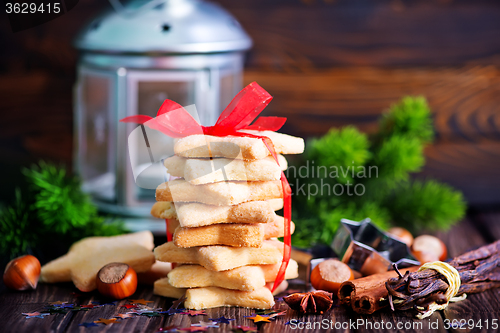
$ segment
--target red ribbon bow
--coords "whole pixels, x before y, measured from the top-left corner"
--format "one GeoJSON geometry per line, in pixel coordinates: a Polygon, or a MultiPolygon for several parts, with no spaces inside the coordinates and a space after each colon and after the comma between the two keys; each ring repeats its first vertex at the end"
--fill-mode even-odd
{"type": "MultiPolygon", "coordinates": [[[[124,118],[119,122],[130,122],[148,126],[153,129],[158,130],[171,137],[178,138],[198,134],[202,134],[222,137],[226,136],[251,137],[261,139],[275,160],[279,164],[273,143],[268,137],[241,132],[240,130],[276,131],[280,129],[287,120],[283,117],[260,117],[256,119],[260,113],[271,101],[272,96],[255,82],[253,82],[240,91],[224,110],[214,126],[201,126],[182,106],[175,102],[167,99],[161,106],[155,118],[144,115],[137,115],[124,118]]],[[[291,213],[291,189],[283,171],[281,176],[284,204],[284,245],[283,260],[272,288],[273,292],[284,279],[291,252],[291,235],[290,231],[291,213]]],[[[171,234],[167,231],[167,237],[171,240],[171,234]]]]}

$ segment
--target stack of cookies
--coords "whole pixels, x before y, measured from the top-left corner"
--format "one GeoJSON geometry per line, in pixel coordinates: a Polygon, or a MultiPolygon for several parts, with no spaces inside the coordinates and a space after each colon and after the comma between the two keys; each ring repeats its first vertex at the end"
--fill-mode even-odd
{"type": "MultiPolygon", "coordinates": [[[[156,191],[156,202],[152,209],[152,216],[168,220],[169,231],[173,232],[173,240],[156,248],[154,252],[157,260],[176,263],[176,267],[166,277],[155,282],[154,290],[157,295],[178,298],[185,294],[184,307],[191,309],[200,309],[224,306],[237,306],[264,309],[270,308],[275,304],[270,288],[276,277],[283,258],[283,244],[275,238],[284,236],[284,218],[274,212],[283,208],[281,173],[288,165],[283,155],[278,155],[279,165],[272,157],[261,139],[248,137],[220,137],[205,135],[192,135],[176,141],[174,148],[175,156],[165,159],[164,164],[171,176],[180,178],[161,184],[156,191]]],[[[250,134],[269,137],[273,142],[276,154],[296,154],[304,152],[303,139],[268,131],[249,131],[250,134]]],[[[290,260],[284,279],[296,278],[298,274],[297,262],[290,260]]],[[[278,289],[286,288],[286,280],[278,289]]],[[[291,233],[295,229],[292,222],[291,233]]]]}

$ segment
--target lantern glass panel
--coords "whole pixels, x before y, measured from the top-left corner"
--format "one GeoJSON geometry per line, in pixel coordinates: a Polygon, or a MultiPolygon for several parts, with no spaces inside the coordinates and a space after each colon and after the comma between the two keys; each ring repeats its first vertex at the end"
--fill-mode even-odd
{"type": "MultiPolygon", "coordinates": [[[[155,117],[158,110],[165,99],[170,99],[184,106],[194,104],[198,104],[200,100],[200,89],[203,85],[202,82],[205,77],[202,72],[192,71],[164,71],[156,72],[134,71],[129,71],[128,76],[128,84],[127,95],[129,108],[128,115],[141,114],[155,117]]],[[[144,137],[139,134],[134,141],[128,143],[135,145],[136,149],[130,150],[131,156],[132,168],[138,170],[142,170],[150,165],[151,159],[148,149],[144,147],[144,137]]],[[[154,131],[148,131],[148,142],[156,147],[161,146],[166,151],[173,151],[172,140],[160,132],[154,131]]],[[[137,202],[150,201],[154,196],[154,190],[135,185],[133,186],[135,194],[133,200],[137,202]]],[[[154,177],[158,184],[164,181],[161,170],[152,171],[148,169],[148,173],[142,173],[142,177],[154,177]]],[[[154,182],[151,178],[148,182],[154,182]]],[[[196,114],[192,116],[198,118],[196,114]]]]}
{"type": "Polygon", "coordinates": [[[113,132],[113,109],[114,76],[89,71],[83,71],[78,88],[79,98],[81,102],[79,106],[78,123],[79,127],[78,132],[79,136],[78,145],[80,146],[77,167],[82,178],[83,184],[83,189],[98,198],[108,200],[115,200],[115,194],[114,188],[115,180],[115,152],[113,136],[109,134],[113,132]]]}
{"type": "Polygon", "coordinates": [[[220,105],[221,111],[227,106],[239,91],[241,88],[241,76],[236,71],[236,73],[229,70],[224,70],[226,71],[221,71],[220,86],[220,105]]]}
{"type": "Polygon", "coordinates": [[[195,103],[195,98],[194,94],[195,90],[195,82],[191,81],[179,82],[171,81],[173,82],[145,82],[143,81],[138,83],[138,104],[137,109],[139,114],[149,115],[155,117],[158,110],[165,99],[169,99],[175,101],[181,105],[185,106],[190,105],[195,103]]]}
{"type": "MultiPolygon", "coordinates": [[[[140,81],[138,84],[138,89],[137,108],[138,114],[148,115],[154,117],[165,99],[169,99],[175,101],[181,105],[187,106],[195,103],[195,81],[180,81],[160,82],[140,81]]],[[[168,145],[172,142],[164,135],[155,131],[147,131],[149,144],[160,145],[168,145]]],[[[150,201],[155,195],[155,191],[141,186],[136,186],[136,196],[138,201],[150,201]]],[[[148,149],[138,149],[136,159],[136,163],[140,169],[147,166],[151,162],[148,149]]],[[[163,174],[159,169],[154,172],[149,172],[150,177],[160,177],[157,182],[158,183],[166,180],[161,178],[163,174]]],[[[143,136],[137,139],[142,143],[143,136]]],[[[143,176],[148,176],[148,174],[143,174],[143,176]]]]}

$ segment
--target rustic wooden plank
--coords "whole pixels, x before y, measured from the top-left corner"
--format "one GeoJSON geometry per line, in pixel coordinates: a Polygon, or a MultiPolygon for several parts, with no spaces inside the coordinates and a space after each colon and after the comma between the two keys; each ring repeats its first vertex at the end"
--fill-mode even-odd
{"type": "MultiPolygon", "coordinates": [[[[64,332],[75,314],[69,311],[67,314],[59,314],[47,316],[43,319],[39,318],[33,318],[27,319],[21,314],[37,311],[41,313],[49,302],[63,301],[74,302],[75,298],[71,293],[77,290],[70,284],[61,284],[55,285],[39,284],[36,290],[20,292],[8,290],[4,289],[0,294],[0,326],[5,333],[12,332],[64,332]]],[[[2,286],[4,282],[0,282],[2,286]]]]}
{"type": "MultiPolygon", "coordinates": [[[[384,1],[348,0],[328,1],[244,0],[240,1],[220,0],[221,4],[236,17],[254,40],[254,46],[249,57],[249,65],[254,68],[293,71],[306,71],[311,68],[338,65],[374,65],[378,66],[407,65],[457,65],[467,63],[500,64],[500,42],[497,37],[500,31],[499,15],[500,7],[495,0],[469,1],[384,1]]],[[[21,72],[26,69],[48,68],[54,72],[68,74],[73,72],[77,56],[71,42],[83,24],[111,7],[106,1],[88,0],[79,4],[74,9],[58,19],[28,30],[13,34],[8,24],[0,25],[0,33],[4,45],[10,45],[0,56],[0,71],[21,72]]]]}
{"type": "MultiPolygon", "coordinates": [[[[445,324],[451,325],[450,330],[453,332],[489,332],[494,331],[491,329],[492,319],[500,319],[500,290],[496,289],[477,294],[468,295],[467,299],[463,301],[455,303],[451,303],[443,312],[445,324]],[[475,327],[479,322],[483,327],[475,327]],[[485,327],[488,320],[489,328],[485,327]]],[[[449,256],[453,257],[483,245],[487,242],[486,241],[471,220],[467,219],[446,233],[440,233],[439,236],[446,244],[448,248],[449,256]]]]}
{"type": "Polygon", "coordinates": [[[477,225],[480,229],[485,237],[491,242],[495,241],[500,239],[500,213],[496,212],[480,212],[476,217],[475,221],[477,221],[477,225]]]}
{"type": "Polygon", "coordinates": [[[255,326],[252,320],[245,318],[245,316],[252,316],[255,312],[255,310],[235,307],[222,307],[220,308],[206,309],[207,316],[195,316],[191,317],[186,315],[177,314],[166,318],[164,326],[169,326],[174,325],[180,327],[188,327],[193,324],[203,321],[210,321],[211,318],[219,318],[223,316],[228,319],[233,319],[235,320],[230,320],[228,324],[222,323],[218,324],[220,328],[210,328],[207,332],[231,332],[231,329],[239,325],[246,326],[255,326]]]}
{"type": "MultiPolygon", "coordinates": [[[[126,300],[117,301],[115,305],[105,305],[87,311],[69,312],[65,314],[56,314],[47,316],[43,319],[39,318],[26,319],[20,313],[37,311],[42,312],[49,302],[60,301],[66,301],[72,304],[86,305],[96,301],[102,304],[113,301],[101,298],[98,292],[84,293],[81,297],[75,298],[71,293],[77,291],[71,283],[55,284],[39,284],[36,291],[23,292],[9,291],[5,289],[3,283],[0,281],[0,326],[3,332],[81,332],[83,328],[79,324],[97,321],[101,318],[108,319],[112,318],[119,313],[124,313],[131,311],[120,306],[130,303],[126,300]]],[[[136,316],[132,318],[120,320],[120,323],[108,325],[100,324],[95,329],[100,331],[113,332],[154,332],[163,327],[173,325],[180,327],[187,327],[202,320],[207,322],[209,318],[217,318],[224,315],[228,318],[238,318],[229,324],[221,324],[220,330],[211,329],[207,332],[230,332],[230,328],[240,325],[250,326],[251,321],[244,318],[245,315],[250,316],[253,312],[249,309],[229,308],[207,309],[207,316],[197,316],[191,317],[186,315],[178,314],[171,316],[165,315],[158,317],[136,316]]],[[[130,298],[150,300],[154,302],[147,305],[152,307],[167,309],[171,306],[173,299],[153,295],[153,286],[139,286],[137,292],[130,298]]]]}
{"type": "Polygon", "coordinates": [[[254,40],[254,46],[249,58],[249,66],[260,69],[294,71],[307,71],[315,67],[328,67],[334,65],[367,65],[374,66],[413,65],[455,65],[470,62],[489,64],[500,64],[500,43],[496,37],[500,32],[500,23],[498,19],[500,12],[500,5],[492,1],[412,1],[296,1],[292,2],[284,0],[268,1],[263,0],[257,1],[249,0],[239,1],[221,0],[222,5],[233,13],[254,40]]]}
{"type": "Polygon", "coordinates": [[[9,163],[19,164],[33,161],[40,158],[69,163],[72,157],[73,125],[72,100],[72,89],[73,81],[71,77],[52,77],[45,72],[29,75],[0,76],[0,94],[10,97],[2,100],[1,108],[3,119],[0,129],[0,151],[8,156],[9,163]]]}
{"type": "Polygon", "coordinates": [[[337,302],[335,302],[333,308],[323,314],[313,315],[315,314],[300,314],[299,312],[292,310],[282,301],[277,303],[277,308],[281,310],[287,310],[287,314],[268,324],[263,325],[259,331],[268,333],[279,332],[325,332],[351,332],[355,331],[350,326],[350,316],[348,310],[344,307],[339,307],[337,302]]]}
{"type": "Polygon", "coordinates": [[[245,84],[256,81],[273,95],[274,99],[263,113],[289,117],[283,130],[305,137],[321,135],[333,127],[355,124],[365,131],[372,132],[377,128],[377,120],[382,112],[405,95],[421,95],[426,97],[433,112],[437,134],[440,141],[480,142],[487,139],[498,140],[500,135],[500,69],[489,67],[431,68],[378,68],[368,67],[334,68],[314,71],[306,73],[287,73],[246,70],[244,78],[245,84]]]}
{"type": "Polygon", "coordinates": [[[452,258],[486,244],[487,242],[476,227],[474,222],[469,218],[466,218],[458,224],[451,228],[450,230],[446,231],[437,232],[436,236],[442,240],[446,244],[448,252],[448,257],[452,258]]]}
{"type": "Polygon", "coordinates": [[[500,326],[500,290],[496,289],[477,294],[468,295],[467,299],[463,301],[455,303],[451,303],[443,312],[445,323],[451,326],[450,329],[451,332],[492,332],[497,331],[500,326]],[[498,323],[497,329],[493,329],[494,322],[498,323]]]}
{"type": "MultiPolygon", "coordinates": [[[[156,317],[136,316],[135,314],[133,318],[119,320],[119,323],[109,325],[99,324],[99,330],[109,332],[154,332],[164,325],[165,316],[156,317]]],[[[68,325],[66,332],[81,332],[81,327],[79,325],[85,322],[91,322],[100,320],[100,318],[109,319],[121,313],[126,313],[130,311],[120,306],[130,303],[126,300],[122,300],[113,305],[105,305],[102,307],[85,312],[82,311],[75,314],[72,321],[68,325]]],[[[153,295],[152,286],[139,286],[137,291],[129,298],[134,299],[144,299],[150,301],[154,303],[147,303],[149,307],[168,309],[171,305],[171,300],[153,295]]],[[[93,301],[105,302],[96,291],[89,299],[89,303],[93,301]]]]}
{"type": "Polygon", "coordinates": [[[485,140],[480,142],[448,143],[438,143],[428,147],[425,149],[426,163],[421,172],[415,175],[416,178],[423,179],[437,179],[447,183],[459,190],[463,192],[467,202],[470,206],[495,205],[500,201],[500,193],[497,188],[500,188],[500,168],[497,167],[500,163],[500,141],[485,140]]]}

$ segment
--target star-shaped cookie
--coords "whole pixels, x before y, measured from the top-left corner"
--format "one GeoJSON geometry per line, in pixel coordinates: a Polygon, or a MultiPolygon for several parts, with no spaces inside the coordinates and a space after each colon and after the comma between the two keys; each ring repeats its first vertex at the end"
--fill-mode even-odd
{"type": "Polygon", "coordinates": [[[120,262],[128,264],[137,272],[145,272],[151,267],[155,260],[152,250],[154,246],[152,233],[148,231],[110,237],[93,237],[85,238],[72,245],[67,254],[57,259],[50,262],[42,267],[41,272],[40,280],[44,282],[49,283],[73,281],[75,285],[80,291],[87,292],[96,289],[95,277],[98,271],[105,265],[114,262],[120,262]]]}

